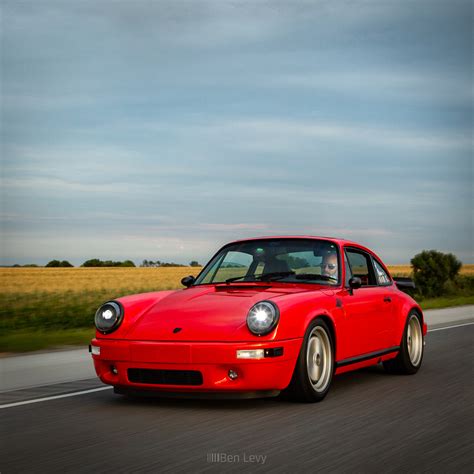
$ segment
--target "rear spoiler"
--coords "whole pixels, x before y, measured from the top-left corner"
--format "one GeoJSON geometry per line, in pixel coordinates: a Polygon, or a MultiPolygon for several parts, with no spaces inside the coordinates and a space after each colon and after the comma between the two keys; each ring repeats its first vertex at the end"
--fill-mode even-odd
{"type": "Polygon", "coordinates": [[[416,287],[414,282],[411,278],[405,277],[395,277],[393,278],[399,290],[405,291],[414,290],[416,287]]]}

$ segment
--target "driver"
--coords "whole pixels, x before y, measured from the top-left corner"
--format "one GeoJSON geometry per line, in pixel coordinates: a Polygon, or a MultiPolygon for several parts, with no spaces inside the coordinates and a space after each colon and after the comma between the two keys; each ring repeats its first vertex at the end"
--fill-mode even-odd
{"type": "Polygon", "coordinates": [[[321,274],[330,278],[331,278],[331,281],[337,282],[338,278],[338,261],[336,253],[327,253],[323,258],[321,265],[321,274]]]}

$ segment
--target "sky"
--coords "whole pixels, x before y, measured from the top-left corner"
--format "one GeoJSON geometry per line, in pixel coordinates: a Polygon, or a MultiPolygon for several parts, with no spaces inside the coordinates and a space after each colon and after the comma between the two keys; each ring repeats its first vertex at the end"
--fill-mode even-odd
{"type": "Polygon", "coordinates": [[[455,253],[464,263],[473,263],[472,173],[473,88],[472,75],[473,2],[456,0],[298,1],[206,1],[82,0],[78,2],[1,0],[1,217],[2,243],[0,264],[45,263],[54,258],[78,264],[89,258],[175,261],[182,264],[196,259],[203,264],[223,243],[240,238],[268,235],[320,235],[347,238],[369,246],[387,263],[406,263],[423,248],[455,253]]]}

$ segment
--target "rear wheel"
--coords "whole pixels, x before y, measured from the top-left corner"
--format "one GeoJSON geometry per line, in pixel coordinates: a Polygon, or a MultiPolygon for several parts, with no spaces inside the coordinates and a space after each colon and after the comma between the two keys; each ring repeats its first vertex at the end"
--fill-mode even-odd
{"type": "Polygon", "coordinates": [[[306,332],[290,385],[286,391],[288,396],[295,401],[306,402],[319,402],[324,398],[329,390],[331,384],[334,371],[334,345],[332,339],[331,332],[325,322],[320,319],[316,319],[309,326],[306,332]]]}
{"type": "Polygon", "coordinates": [[[424,341],[421,318],[416,311],[411,311],[408,316],[400,346],[400,350],[396,358],[383,362],[384,369],[389,373],[408,374],[415,374],[419,369],[422,362],[424,351],[424,341]]]}

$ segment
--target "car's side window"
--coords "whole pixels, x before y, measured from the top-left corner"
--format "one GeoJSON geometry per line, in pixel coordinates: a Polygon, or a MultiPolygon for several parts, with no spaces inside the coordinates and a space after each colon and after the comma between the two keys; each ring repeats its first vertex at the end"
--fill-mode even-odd
{"type": "Polygon", "coordinates": [[[373,262],[375,270],[378,285],[386,286],[391,284],[391,281],[389,277],[379,262],[374,258],[373,257],[373,262]]]}
{"type": "Polygon", "coordinates": [[[347,256],[352,272],[352,276],[360,278],[363,286],[372,286],[377,285],[374,273],[372,267],[370,256],[361,250],[347,249],[346,252],[347,256]]]}

